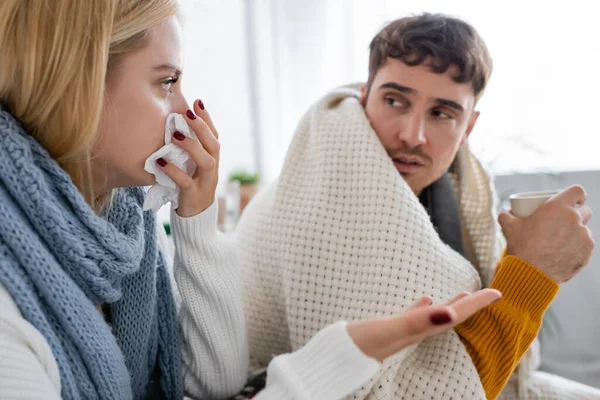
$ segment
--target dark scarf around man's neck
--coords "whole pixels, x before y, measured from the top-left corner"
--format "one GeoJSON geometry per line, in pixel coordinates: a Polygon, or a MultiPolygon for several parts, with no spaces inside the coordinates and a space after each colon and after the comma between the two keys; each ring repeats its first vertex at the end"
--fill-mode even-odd
{"type": "Polygon", "coordinates": [[[420,202],[428,213],[434,226],[438,233],[441,240],[461,255],[465,256],[465,249],[462,234],[462,230],[460,218],[460,212],[457,198],[449,175],[447,172],[439,179],[423,190],[419,197],[420,202]]]}

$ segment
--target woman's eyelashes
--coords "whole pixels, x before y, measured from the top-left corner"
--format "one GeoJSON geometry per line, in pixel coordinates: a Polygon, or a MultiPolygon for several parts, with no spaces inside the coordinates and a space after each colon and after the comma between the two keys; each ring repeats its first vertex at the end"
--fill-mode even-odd
{"type": "Polygon", "coordinates": [[[172,86],[178,82],[179,78],[180,77],[169,77],[161,82],[163,86],[163,88],[171,94],[173,93],[172,88],[172,86]]]}

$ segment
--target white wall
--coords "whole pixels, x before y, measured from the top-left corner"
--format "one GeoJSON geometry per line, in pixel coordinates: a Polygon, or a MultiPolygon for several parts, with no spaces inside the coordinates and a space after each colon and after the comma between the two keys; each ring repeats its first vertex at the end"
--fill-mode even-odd
{"type": "Polygon", "coordinates": [[[495,171],[532,171],[551,165],[562,170],[599,169],[600,163],[595,144],[600,144],[599,121],[594,116],[600,105],[600,43],[598,39],[597,2],[585,0],[506,0],[502,1],[460,0],[455,1],[439,0],[252,0],[258,18],[255,24],[258,54],[256,67],[261,128],[260,132],[266,178],[274,178],[282,165],[285,152],[299,119],[316,100],[335,86],[366,80],[368,69],[368,44],[376,33],[388,22],[397,18],[425,11],[446,13],[466,20],[476,28],[488,46],[494,62],[494,71],[485,94],[478,106],[482,114],[470,143],[480,158],[486,162],[495,161],[495,171]],[[566,134],[576,151],[566,151],[563,143],[566,134]],[[523,145],[536,150],[524,152],[523,145]]]}
{"type": "Polygon", "coordinates": [[[183,92],[190,103],[199,97],[203,101],[220,135],[219,140],[221,144],[220,171],[220,181],[225,182],[228,174],[234,169],[239,168],[254,170],[255,164],[251,131],[252,121],[250,109],[250,89],[247,71],[247,44],[245,38],[245,9],[243,0],[198,1],[194,0],[183,0],[183,26],[185,42],[184,50],[185,58],[182,85],[183,92]]]}
{"type": "MultiPolygon", "coordinates": [[[[551,306],[551,311],[557,315],[560,328],[557,333],[542,336],[542,369],[593,386],[600,387],[600,252],[596,247],[589,265],[570,281],[562,285],[559,293],[551,306]]],[[[589,225],[593,233],[600,237],[600,171],[587,171],[585,172],[572,172],[553,175],[520,175],[500,176],[496,178],[496,187],[501,198],[518,191],[559,189],[574,184],[580,184],[586,189],[588,196],[588,203],[597,214],[591,220],[589,225]]],[[[597,238],[595,243],[600,244],[597,238]]]]}

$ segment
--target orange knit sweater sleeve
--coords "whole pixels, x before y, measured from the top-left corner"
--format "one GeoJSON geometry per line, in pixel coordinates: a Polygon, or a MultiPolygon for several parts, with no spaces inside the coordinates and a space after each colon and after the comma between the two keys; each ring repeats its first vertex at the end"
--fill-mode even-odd
{"type": "Polygon", "coordinates": [[[499,290],[503,296],[501,300],[483,309],[455,328],[476,366],[488,399],[495,399],[503,389],[512,373],[538,333],[541,326],[543,316],[559,289],[559,285],[541,271],[517,257],[505,255],[498,264],[495,275],[490,287],[499,290]]]}

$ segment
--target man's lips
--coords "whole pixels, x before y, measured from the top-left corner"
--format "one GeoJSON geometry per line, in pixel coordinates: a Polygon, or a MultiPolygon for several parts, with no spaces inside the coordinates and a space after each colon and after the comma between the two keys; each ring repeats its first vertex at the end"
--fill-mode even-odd
{"type": "Polygon", "coordinates": [[[394,159],[393,161],[396,168],[401,174],[407,173],[408,174],[413,173],[424,167],[422,165],[414,163],[409,163],[401,161],[397,159],[394,159]]]}
{"type": "Polygon", "coordinates": [[[425,162],[421,158],[414,156],[402,155],[397,156],[392,158],[397,170],[401,173],[414,173],[425,165],[425,162]]]}
{"type": "Polygon", "coordinates": [[[398,155],[400,156],[392,157],[392,159],[396,162],[398,162],[404,164],[411,164],[415,165],[422,166],[425,164],[421,158],[420,157],[403,155],[398,155]]]}

